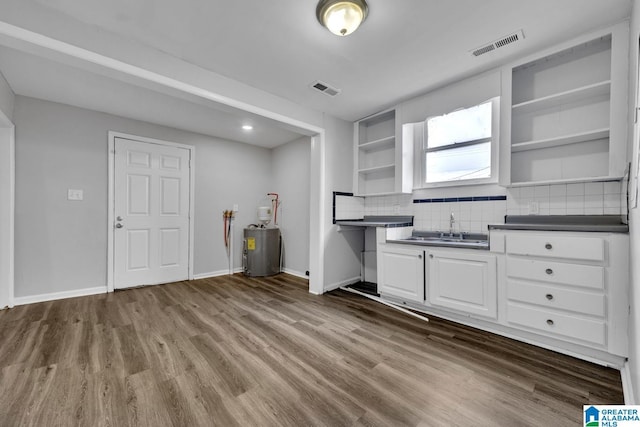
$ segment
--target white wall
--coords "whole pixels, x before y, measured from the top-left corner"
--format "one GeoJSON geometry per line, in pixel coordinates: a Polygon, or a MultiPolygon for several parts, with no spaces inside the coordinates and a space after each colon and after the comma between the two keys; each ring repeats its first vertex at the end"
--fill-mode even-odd
{"type": "Polygon", "coordinates": [[[0,110],[6,117],[10,121],[12,121],[14,104],[14,99],[15,97],[13,92],[1,72],[0,74],[0,110]]]}
{"type": "MultiPolygon", "coordinates": [[[[628,366],[630,375],[633,401],[626,402],[632,404],[640,404],[640,209],[630,209],[629,223],[630,227],[631,253],[630,254],[631,276],[630,299],[631,309],[629,331],[629,337],[630,353],[628,366]]],[[[635,97],[638,90],[638,42],[640,35],[640,5],[634,1],[630,29],[630,67],[629,108],[630,114],[629,121],[631,125],[630,136],[632,156],[631,179],[638,178],[635,173],[638,169],[638,154],[640,150],[638,129],[634,130],[634,113],[638,102],[635,97]]]]}
{"type": "Polygon", "coordinates": [[[13,279],[13,260],[12,256],[13,240],[13,218],[12,214],[13,202],[13,184],[14,180],[13,173],[13,138],[14,130],[11,122],[13,114],[14,94],[6,82],[4,76],[0,73],[0,310],[11,303],[11,290],[13,279]]]}
{"type": "MultiPolygon", "coordinates": [[[[111,130],[192,145],[196,146],[195,183],[196,195],[194,219],[195,223],[195,275],[222,272],[228,268],[223,239],[222,211],[238,204],[240,208],[236,224],[247,224],[254,221],[255,206],[270,188],[271,152],[266,149],[218,139],[51,102],[16,96],[14,115],[16,129],[16,225],[15,294],[17,298],[106,286],[107,208],[107,132],[111,130]],[[84,200],[80,202],[66,201],[67,188],[84,189],[84,200]]],[[[241,231],[236,233],[235,265],[240,267],[241,231]]]]}
{"type": "Polygon", "coordinates": [[[353,188],[353,124],[327,116],[325,116],[324,124],[327,143],[325,149],[326,175],[326,184],[324,197],[325,201],[325,246],[324,289],[329,290],[348,283],[359,280],[360,275],[360,253],[363,249],[363,235],[361,229],[342,228],[332,223],[332,203],[333,191],[351,192],[353,188]]]}
{"type": "Polygon", "coordinates": [[[283,265],[284,271],[301,276],[305,276],[305,272],[309,270],[309,235],[310,201],[310,137],[304,137],[275,148],[272,153],[273,192],[278,192],[281,202],[278,212],[278,224],[281,230],[283,241],[283,265]]]}

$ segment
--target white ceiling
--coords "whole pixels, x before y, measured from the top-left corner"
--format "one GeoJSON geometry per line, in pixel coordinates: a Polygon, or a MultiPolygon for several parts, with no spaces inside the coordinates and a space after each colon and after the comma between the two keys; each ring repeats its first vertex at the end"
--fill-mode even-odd
{"type": "MultiPolygon", "coordinates": [[[[305,107],[352,121],[422,93],[594,29],[620,21],[630,14],[631,0],[367,0],[371,10],[368,19],[355,34],[343,38],[335,36],[319,25],[315,17],[316,0],[251,0],[233,1],[211,0],[22,0],[97,28],[144,44],[193,64],[279,96],[305,107]],[[524,30],[525,40],[479,57],[472,56],[468,51],[520,29],[524,30]],[[319,79],[343,90],[334,98],[310,90],[309,84],[319,79]]],[[[127,99],[137,103],[144,99],[152,109],[148,116],[157,117],[180,108],[185,114],[170,125],[247,142],[257,144],[233,128],[241,119],[234,113],[209,122],[211,106],[203,107],[184,100],[171,100],[169,96],[117,82],[108,83],[105,76],[91,76],[50,61],[2,48],[0,52],[0,70],[17,93],[73,104],[98,104],[90,87],[106,86],[112,95],[105,105],[81,106],[124,115],[131,114],[120,100],[127,99]],[[50,71],[47,85],[25,70],[34,67],[50,71]],[[66,89],[80,82],[84,84],[75,94],[66,89]],[[98,86],[91,79],[105,79],[98,86]]],[[[275,125],[268,147],[296,138],[299,134],[275,125]]]]}

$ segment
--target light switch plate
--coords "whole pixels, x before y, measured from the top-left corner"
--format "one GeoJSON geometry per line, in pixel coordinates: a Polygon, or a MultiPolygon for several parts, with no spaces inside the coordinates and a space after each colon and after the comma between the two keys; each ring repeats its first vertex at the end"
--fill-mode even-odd
{"type": "Polygon", "coordinates": [[[68,197],[67,195],[68,200],[77,201],[82,201],[83,199],[83,190],[79,189],[68,189],[68,197]]]}

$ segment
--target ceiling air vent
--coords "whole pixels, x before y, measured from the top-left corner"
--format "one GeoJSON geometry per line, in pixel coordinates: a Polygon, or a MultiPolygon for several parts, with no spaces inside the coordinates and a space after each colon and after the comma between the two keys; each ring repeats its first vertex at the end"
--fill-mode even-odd
{"type": "Polygon", "coordinates": [[[470,51],[474,56],[479,56],[520,40],[524,39],[524,35],[522,30],[519,31],[501,38],[497,40],[485,45],[470,51]]]}
{"type": "Polygon", "coordinates": [[[337,95],[340,94],[341,90],[336,88],[332,87],[326,83],[320,81],[316,81],[309,86],[314,89],[327,95],[332,97],[337,95]]]}

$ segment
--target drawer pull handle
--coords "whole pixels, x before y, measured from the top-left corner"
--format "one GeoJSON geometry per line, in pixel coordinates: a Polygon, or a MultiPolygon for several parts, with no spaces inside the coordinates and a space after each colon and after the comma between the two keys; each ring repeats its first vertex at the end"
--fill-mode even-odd
{"type": "Polygon", "coordinates": [[[552,294],[546,294],[546,299],[550,301],[554,299],[552,298],[554,298],[552,294]]]}
{"type": "Polygon", "coordinates": [[[418,259],[422,259],[422,255],[418,255],[418,259]]]}
{"type": "Polygon", "coordinates": [[[546,322],[549,326],[553,326],[554,325],[554,321],[552,319],[548,319],[546,322]]]}
{"type": "Polygon", "coordinates": [[[546,274],[551,275],[553,274],[553,270],[549,268],[545,270],[546,274]]]}
{"type": "Polygon", "coordinates": [[[551,250],[553,246],[551,245],[553,244],[547,243],[546,242],[545,247],[547,250],[551,250]]]}
{"type": "Polygon", "coordinates": [[[434,258],[434,255],[432,254],[429,255],[430,258],[434,258]]]}

